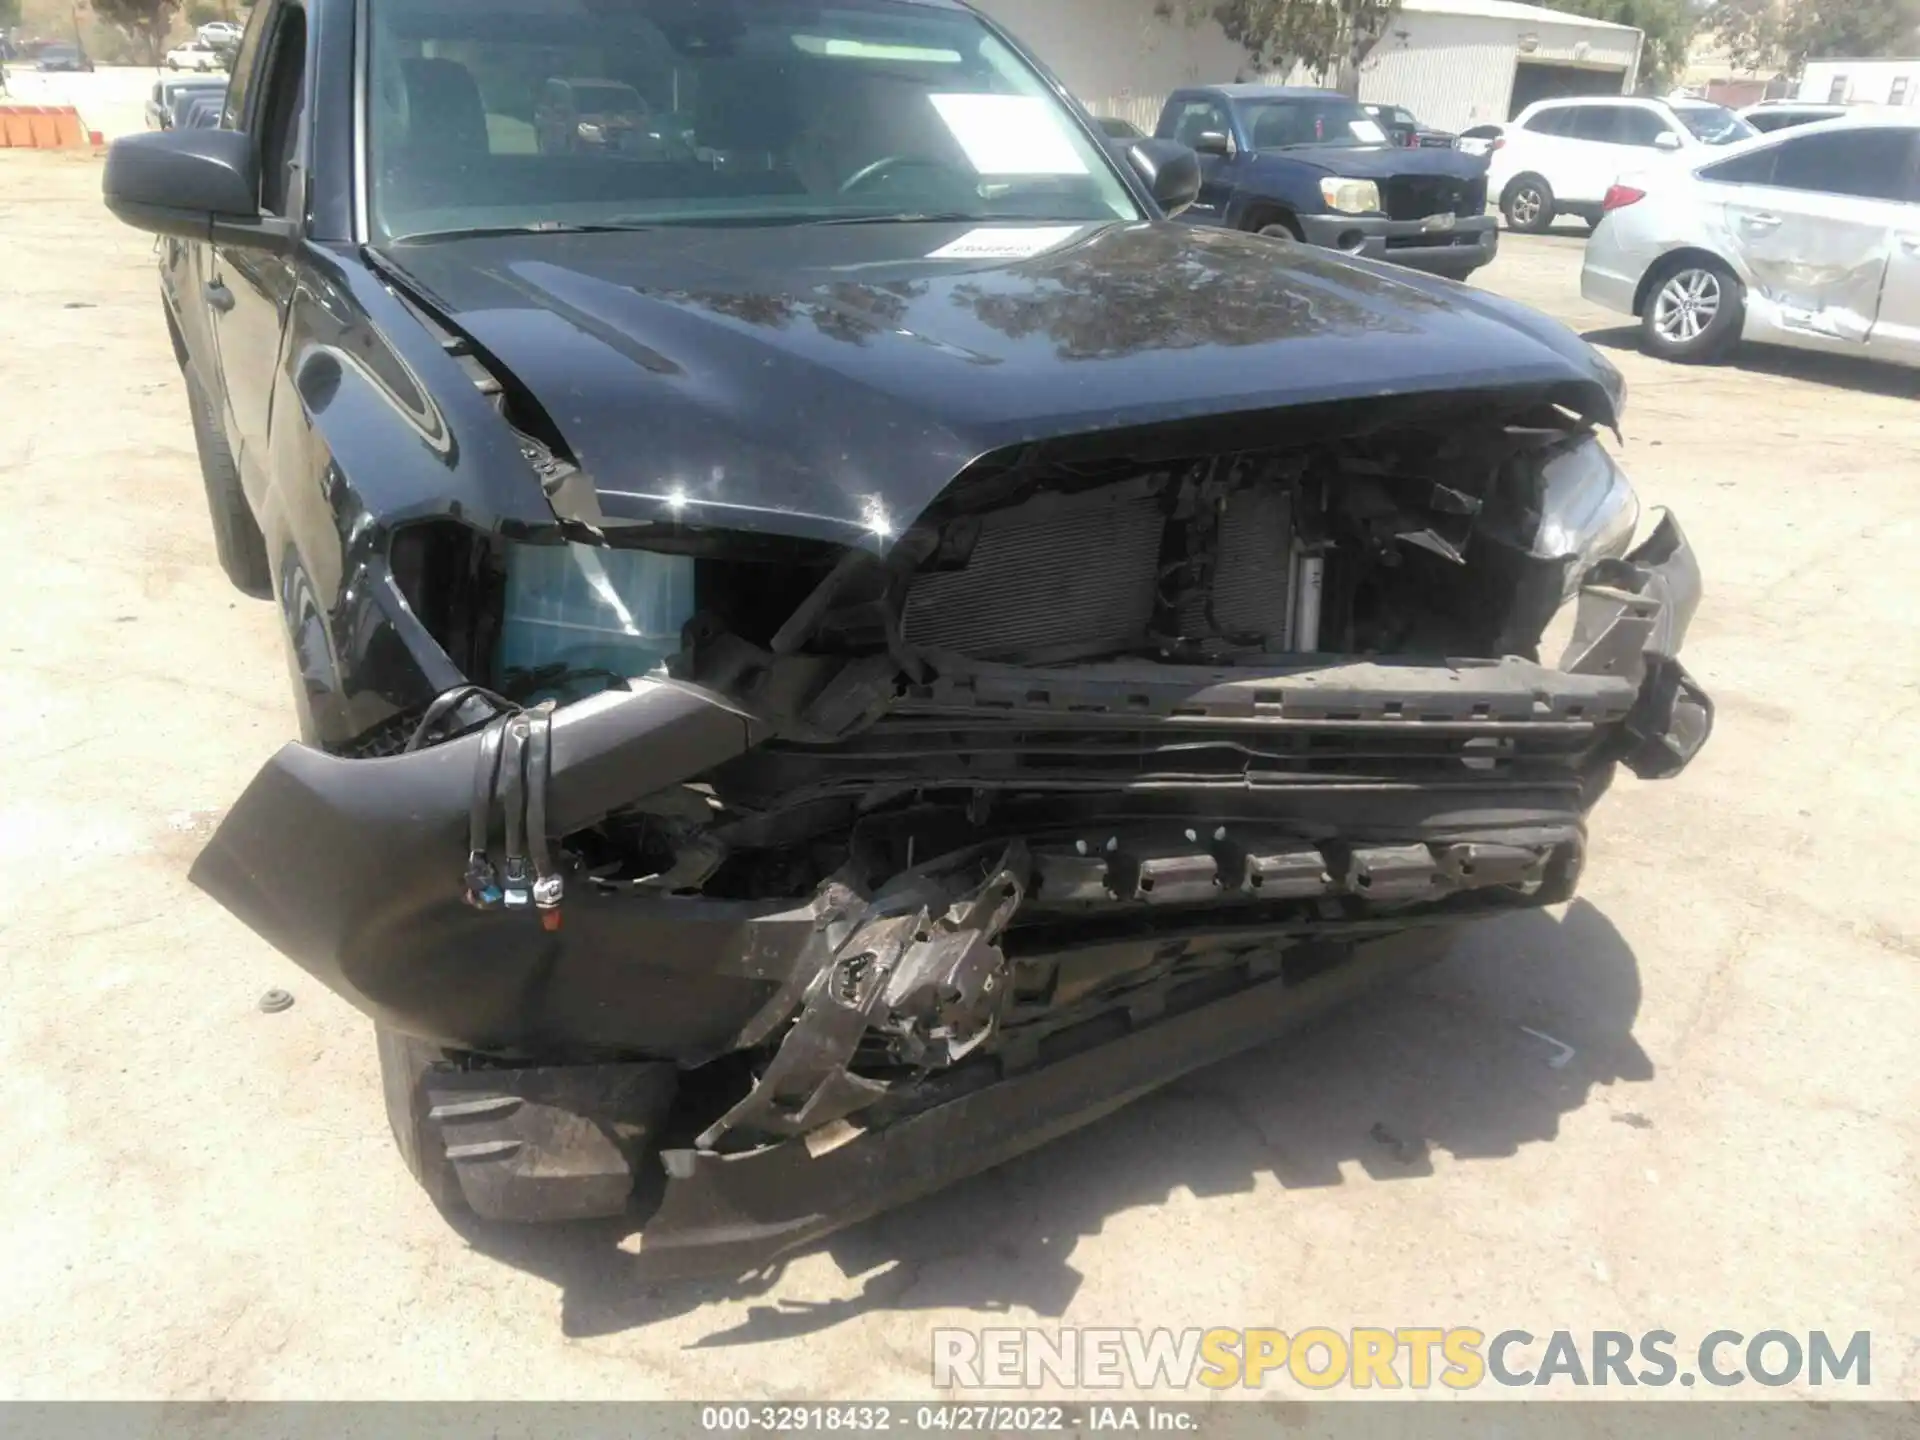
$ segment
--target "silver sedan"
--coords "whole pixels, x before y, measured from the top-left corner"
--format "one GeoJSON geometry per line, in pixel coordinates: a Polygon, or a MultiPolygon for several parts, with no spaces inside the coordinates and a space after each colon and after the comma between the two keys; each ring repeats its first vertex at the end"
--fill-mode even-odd
{"type": "Polygon", "coordinates": [[[1730,146],[1699,165],[1676,164],[1621,175],[1606,197],[1602,220],[1586,246],[1581,291],[1591,302],[1640,318],[1645,349],[1677,361],[1715,361],[1743,339],[1920,365],[1920,117],[1837,120],[1796,127],[1730,146]]]}

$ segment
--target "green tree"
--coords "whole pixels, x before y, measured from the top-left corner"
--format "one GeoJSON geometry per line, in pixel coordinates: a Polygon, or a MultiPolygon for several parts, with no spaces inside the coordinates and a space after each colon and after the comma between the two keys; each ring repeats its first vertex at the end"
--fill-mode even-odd
{"type": "Polygon", "coordinates": [[[1181,12],[1191,24],[1213,20],[1229,38],[1242,45],[1264,68],[1279,68],[1298,63],[1315,72],[1334,75],[1336,86],[1348,95],[1357,95],[1360,66],[1387,32],[1400,0],[1160,0],[1159,11],[1165,17],[1181,12]]]}
{"type": "Polygon", "coordinates": [[[1768,68],[1777,61],[1797,70],[1806,60],[1828,57],[1867,58],[1911,53],[1920,27],[1920,0],[1789,0],[1781,7],[1764,0],[1721,0],[1713,11],[1712,24],[1736,64],[1747,69],[1768,68]]]}
{"type": "Polygon", "coordinates": [[[1599,20],[1633,26],[1645,35],[1640,70],[1640,88],[1647,93],[1665,93],[1678,82],[1686,67],[1688,52],[1698,20],[1687,0],[1553,0],[1552,8],[1599,20]]]}
{"type": "Polygon", "coordinates": [[[92,0],[91,8],[96,17],[124,35],[136,47],[145,63],[157,64],[165,51],[167,36],[182,0],[92,0]]]}

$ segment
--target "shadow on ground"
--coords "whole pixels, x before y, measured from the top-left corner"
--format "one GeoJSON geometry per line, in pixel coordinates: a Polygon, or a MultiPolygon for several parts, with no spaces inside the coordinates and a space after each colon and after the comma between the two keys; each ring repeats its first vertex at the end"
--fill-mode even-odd
{"type": "Polygon", "coordinates": [[[1561,1117],[1583,1106],[1594,1085],[1649,1080],[1654,1069],[1631,1035],[1642,991],[1635,956],[1604,914],[1576,901],[1562,920],[1535,910],[1470,929],[1440,964],[1373,993],[1311,1028],[1193,1074],[1116,1114],[999,1168],[818,1243],[847,1277],[866,1277],[853,1296],[810,1303],[781,1284],[785,1262],[739,1280],[658,1286],[640,1278],[628,1223],[557,1229],[462,1225],[474,1248],[562,1287],[564,1332],[574,1337],[607,1334],[686,1314],[712,1302],[783,1295],[749,1307],[748,1319],[701,1339],[701,1347],[748,1344],[814,1333],[875,1309],[967,1309],[995,1314],[1019,1306],[1048,1318],[1063,1315],[1083,1279],[1070,1261],[1080,1237],[1098,1233],[1111,1215],[1164,1201],[1180,1188],[1202,1197],[1251,1191],[1263,1175],[1288,1188],[1340,1185],[1345,1166],[1378,1181],[1415,1181],[1432,1174],[1436,1149],[1463,1160],[1493,1160],[1557,1136],[1561,1117]]]}
{"type": "MultiPolygon", "coordinates": [[[[1749,374],[1770,375],[1825,386],[1897,398],[1920,398],[1920,371],[1886,362],[1765,345],[1741,344],[1724,364],[1749,374]]],[[[1616,350],[1639,350],[1641,329],[1636,325],[1605,327],[1585,332],[1581,337],[1593,345],[1616,350]]]]}

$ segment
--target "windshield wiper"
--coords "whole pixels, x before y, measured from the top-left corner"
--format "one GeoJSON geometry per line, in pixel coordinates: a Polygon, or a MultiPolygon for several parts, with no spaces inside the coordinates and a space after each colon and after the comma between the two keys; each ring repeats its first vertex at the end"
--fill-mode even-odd
{"type": "Polygon", "coordinates": [[[523,224],[476,227],[412,233],[394,237],[389,244],[420,243],[446,240],[541,234],[580,234],[637,232],[655,228],[650,225],[627,223],[578,223],[550,221],[523,224]]]}
{"type": "Polygon", "coordinates": [[[1014,223],[1057,224],[1085,224],[1087,220],[1013,213],[981,213],[957,211],[916,211],[912,212],[880,213],[827,217],[803,222],[811,225],[832,226],[867,224],[937,223],[1001,224],[1014,223]]]}

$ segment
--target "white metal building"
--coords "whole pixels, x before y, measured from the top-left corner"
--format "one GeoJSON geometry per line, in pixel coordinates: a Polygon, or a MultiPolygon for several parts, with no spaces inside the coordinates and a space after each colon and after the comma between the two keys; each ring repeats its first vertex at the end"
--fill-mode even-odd
{"type": "Polygon", "coordinates": [[[1403,0],[1400,14],[1361,70],[1361,99],[1404,105],[1426,123],[1457,131],[1478,124],[1503,122],[1533,100],[1568,94],[1617,94],[1630,92],[1637,82],[1643,36],[1638,29],[1508,0],[1403,0]]]}
{"type": "MultiPolygon", "coordinates": [[[[1389,32],[1361,69],[1361,99],[1405,105],[1425,123],[1458,130],[1478,123],[1503,122],[1527,102],[1552,94],[1629,92],[1637,80],[1642,38],[1640,30],[1508,0],[1405,0],[1389,32]]],[[[1244,81],[1319,83],[1312,74],[1261,75],[1244,52],[1210,24],[1196,27],[1155,15],[1155,0],[971,0],[1028,44],[1095,113],[1120,116],[1150,130],[1168,93],[1184,85],[1244,81]]]]}
{"type": "Polygon", "coordinates": [[[1911,106],[1920,101],[1920,59],[1836,59],[1808,60],[1805,64],[1796,98],[1805,101],[1872,105],[1911,106]]]}

